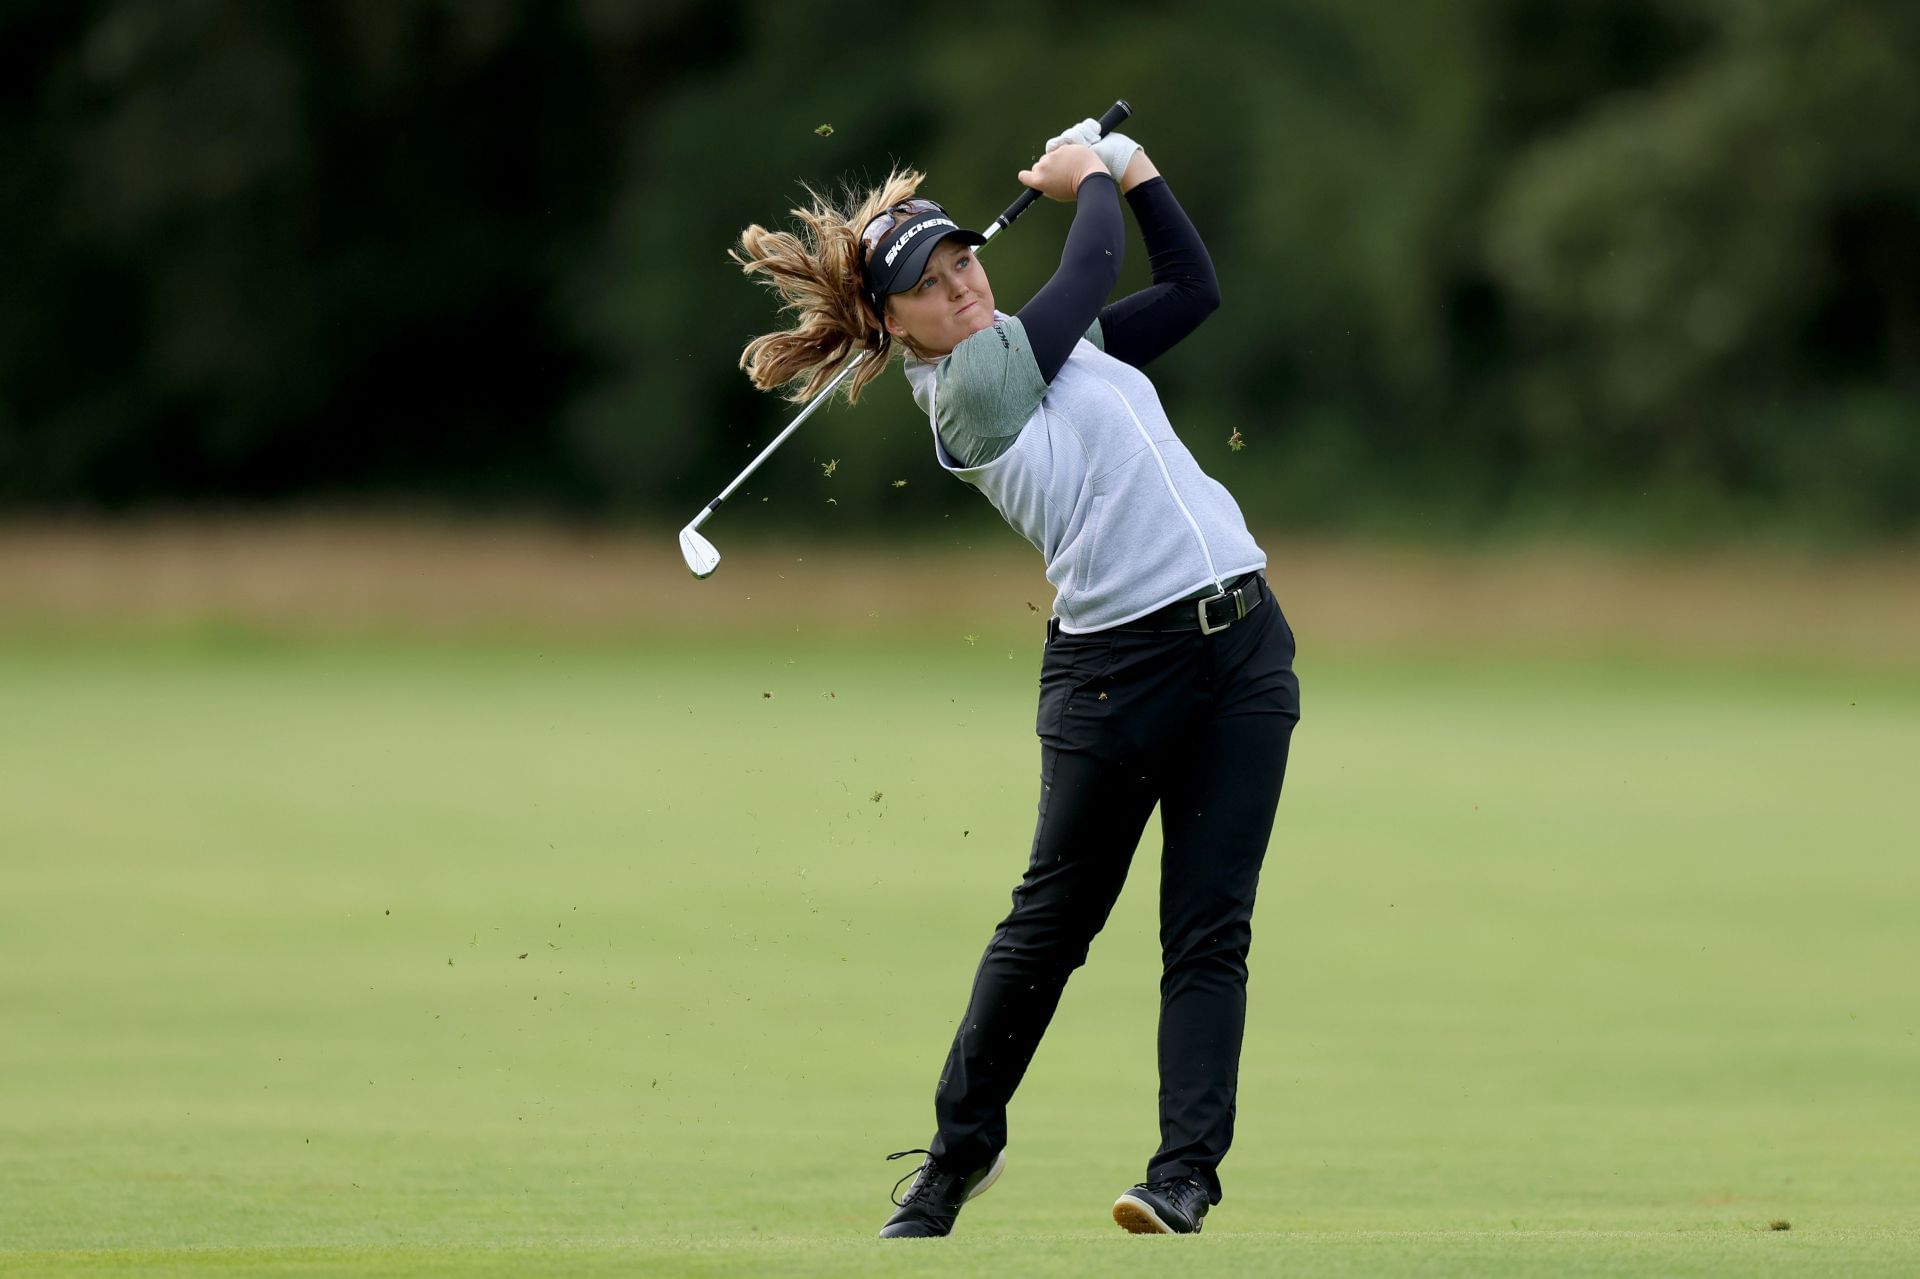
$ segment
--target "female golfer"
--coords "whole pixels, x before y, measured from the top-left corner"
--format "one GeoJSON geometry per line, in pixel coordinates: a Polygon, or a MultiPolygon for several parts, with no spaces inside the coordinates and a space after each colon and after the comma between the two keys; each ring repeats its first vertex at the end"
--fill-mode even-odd
{"type": "Polygon", "coordinates": [[[1112,1215],[1134,1233],[1193,1233],[1221,1195],[1218,1167],[1232,1140],[1254,896],[1299,712],[1293,636],[1261,573],[1267,563],[1228,491],[1205,474],[1172,429],[1144,367],[1194,330],[1219,302],[1213,268],[1201,240],[1144,150],[1088,120],[1055,138],[1020,181],[1076,208],[1057,272],[1017,314],[1001,312],[973,247],[985,241],[915,194],[922,175],[895,172],[855,210],[797,210],[808,239],[749,226],[733,255],[748,273],[762,273],[799,322],[748,344],[740,364],[763,390],[805,378],[793,399],[807,399],[862,349],[873,354],[848,382],[853,399],[900,345],[915,400],[929,414],[938,464],[985,496],[1043,555],[1056,592],[1040,677],[1041,795],[1029,865],[987,946],[935,1094],[936,1131],[923,1163],[880,1236],[946,1236],[965,1202],[990,1187],[1005,1165],[1006,1109],[1074,971],[1108,916],[1152,808],[1162,810],[1159,1147],[1112,1215]],[[1150,252],[1152,286],[1105,306],[1122,266],[1124,193],[1150,252]]]}

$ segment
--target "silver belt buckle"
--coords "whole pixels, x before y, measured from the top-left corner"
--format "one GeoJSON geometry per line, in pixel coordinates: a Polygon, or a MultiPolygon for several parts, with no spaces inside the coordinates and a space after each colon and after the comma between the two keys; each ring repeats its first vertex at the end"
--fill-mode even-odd
{"type": "Polygon", "coordinates": [[[1209,597],[1205,597],[1197,602],[1197,612],[1200,630],[1203,635],[1210,635],[1229,628],[1234,620],[1238,620],[1246,615],[1247,609],[1242,592],[1245,588],[1238,588],[1231,592],[1221,592],[1209,597]],[[1234,616],[1217,626],[1208,626],[1207,605],[1226,598],[1232,594],[1235,604],[1234,616]]]}

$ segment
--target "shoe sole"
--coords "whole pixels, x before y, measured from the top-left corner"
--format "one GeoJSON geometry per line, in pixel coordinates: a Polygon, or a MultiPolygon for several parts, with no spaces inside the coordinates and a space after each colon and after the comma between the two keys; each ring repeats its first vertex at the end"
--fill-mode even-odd
{"type": "Polygon", "coordinates": [[[988,1172],[978,1185],[968,1194],[966,1203],[984,1193],[994,1185],[1003,1173],[1006,1163],[1006,1149],[1003,1147],[996,1157],[988,1172]]]}
{"type": "Polygon", "coordinates": [[[1178,1233],[1161,1218],[1151,1205],[1129,1194],[1123,1194],[1115,1203],[1112,1212],[1115,1222],[1128,1232],[1138,1234],[1169,1234],[1178,1233]]]}

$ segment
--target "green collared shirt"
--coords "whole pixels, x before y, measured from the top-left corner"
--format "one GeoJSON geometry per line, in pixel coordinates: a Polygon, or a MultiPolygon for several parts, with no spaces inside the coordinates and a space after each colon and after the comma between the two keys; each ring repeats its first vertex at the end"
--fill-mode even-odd
{"type": "MultiPolygon", "coordinates": [[[[1008,451],[1048,390],[1018,316],[998,314],[992,326],[969,336],[936,365],[936,428],[946,450],[965,467],[985,465],[1008,451]]],[[[1084,335],[1096,348],[1105,349],[1098,319],[1084,335]]]]}

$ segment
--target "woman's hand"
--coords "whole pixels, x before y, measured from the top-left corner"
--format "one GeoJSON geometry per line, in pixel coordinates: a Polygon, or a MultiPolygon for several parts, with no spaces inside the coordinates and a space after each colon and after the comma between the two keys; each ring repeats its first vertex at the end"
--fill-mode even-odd
{"type": "Polygon", "coordinates": [[[1090,147],[1104,163],[1124,194],[1143,182],[1159,176],[1158,171],[1139,144],[1125,134],[1115,133],[1101,134],[1098,121],[1088,118],[1046,142],[1046,150],[1050,152],[1064,145],[1079,143],[1090,147]]]}
{"type": "Polygon", "coordinates": [[[1017,176],[1022,183],[1039,191],[1050,199],[1063,202],[1074,201],[1081,181],[1087,174],[1107,174],[1107,166],[1090,148],[1076,143],[1061,145],[1043,155],[1028,169],[1021,170],[1017,176]]]}
{"type": "Polygon", "coordinates": [[[1051,151],[1063,145],[1077,143],[1088,146],[1102,160],[1111,176],[1119,183],[1124,179],[1131,159],[1141,149],[1139,144],[1126,135],[1118,132],[1101,133],[1099,122],[1088,117],[1048,141],[1045,150],[1051,151]]]}

